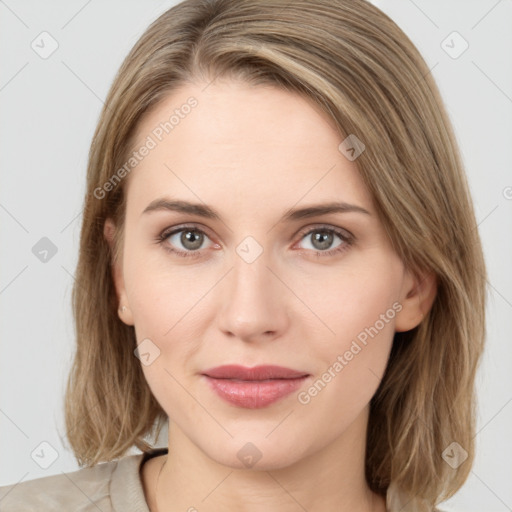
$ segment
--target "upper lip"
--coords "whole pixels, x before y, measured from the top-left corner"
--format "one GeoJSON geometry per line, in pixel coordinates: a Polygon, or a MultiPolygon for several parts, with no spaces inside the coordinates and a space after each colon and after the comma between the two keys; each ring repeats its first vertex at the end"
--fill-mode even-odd
{"type": "Polygon", "coordinates": [[[299,371],[280,366],[272,365],[262,365],[254,367],[246,367],[238,365],[223,365],[205,370],[202,374],[213,378],[236,379],[243,380],[256,381],[270,379],[289,379],[303,377],[309,375],[307,372],[299,371]]]}

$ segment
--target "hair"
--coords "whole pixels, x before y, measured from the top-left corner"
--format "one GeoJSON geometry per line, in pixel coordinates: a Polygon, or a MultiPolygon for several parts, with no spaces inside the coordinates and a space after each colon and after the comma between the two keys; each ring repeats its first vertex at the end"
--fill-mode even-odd
{"type": "Polygon", "coordinates": [[[433,305],[415,329],[395,333],[388,366],[370,405],[365,465],[367,483],[373,491],[383,495],[394,486],[422,511],[452,496],[465,483],[473,463],[476,413],[475,378],[484,345],[486,269],[469,189],[453,129],[437,87],[422,56],[404,32],[384,13],[365,0],[296,0],[292,3],[278,0],[185,0],[162,14],[147,29],[124,60],[109,91],[90,147],[79,254],[72,297],[77,347],[66,390],[65,409],[67,436],[79,464],[90,466],[120,457],[133,446],[144,452],[152,448],[146,437],[168,419],[152,394],[134,352],[137,343],[134,328],[123,323],[117,315],[118,303],[111,265],[122,256],[127,179],[122,180],[102,197],[97,192],[129,158],[141,118],[181,85],[220,78],[243,80],[246,84],[275,86],[310,99],[334,122],[342,139],[353,133],[366,147],[355,162],[392,244],[405,266],[420,277],[434,273],[438,289],[433,305]],[[444,461],[441,453],[455,440],[468,454],[467,460],[455,470],[444,461]],[[112,251],[103,234],[105,219],[111,217],[117,226],[112,251]]]}

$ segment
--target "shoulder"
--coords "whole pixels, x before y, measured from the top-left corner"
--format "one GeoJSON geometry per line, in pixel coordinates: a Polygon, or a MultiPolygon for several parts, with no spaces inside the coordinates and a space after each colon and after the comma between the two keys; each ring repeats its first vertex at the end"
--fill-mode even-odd
{"type": "Polygon", "coordinates": [[[143,463],[152,457],[167,453],[167,448],[153,448],[146,452],[124,456],[118,460],[103,463],[73,471],[26,481],[0,487],[0,511],[5,512],[58,512],[67,511],[96,512],[149,512],[141,479],[140,470],[143,463]]]}
{"type": "Polygon", "coordinates": [[[112,461],[70,472],[48,476],[0,487],[0,509],[4,512],[44,512],[66,510],[79,510],[83,512],[103,510],[102,512],[112,512],[112,505],[110,493],[110,485],[113,474],[118,465],[118,461],[112,461]]]}

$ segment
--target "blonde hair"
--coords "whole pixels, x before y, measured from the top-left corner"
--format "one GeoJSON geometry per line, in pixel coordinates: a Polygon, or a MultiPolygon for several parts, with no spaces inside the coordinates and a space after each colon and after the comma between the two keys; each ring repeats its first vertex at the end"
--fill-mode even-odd
{"type": "Polygon", "coordinates": [[[142,117],[180,85],[217,76],[240,79],[254,85],[270,84],[312,99],[336,125],[342,139],[354,133],[367,147],[355,162],[396,251],[406,266],[419,275],[435,273],[438,289],[433,305],[416,329],[395,334],[387,370],[370,404],[366,457],[366,478],[371,489],[383,495],[392,484],[408,495],[420,511],[452,496],[465,482],[474,460],[475,406],[474,380],[485,338],[485,293],[486,271],[471,198],[456,140],[438,89],[423,58],[404,32],[385,14],[365,0],[297,0],[292,3],[273,0],[187,0],[164,12],[145,32],[124,61],[108,94],[90,149],[79,256],[73,293],[73,308],[76,327],[77,349],[67,386],[65,408],[68,439],[80,465],[91,465],[121,457],[133,445],[144,452],[152,447],[146,439],[156,425],[159,431],[168,417],[152,395],[134,351],[137,343],[134,328],[123,323],[117,315],[118,303],[110,264],[122,254],[126,178],[101,198],[97,192],[128,159],[142,117]],[[455,470],[443,460],[442,452],[455,440],[468,454],[467,460],[455,470]],[[115,249],[111,252],[102,232],[107,216],[116,222],[115,249]]]}

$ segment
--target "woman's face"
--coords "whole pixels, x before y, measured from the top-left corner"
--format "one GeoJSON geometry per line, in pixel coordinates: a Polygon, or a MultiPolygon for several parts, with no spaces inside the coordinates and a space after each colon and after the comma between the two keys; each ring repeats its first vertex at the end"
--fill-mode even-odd
{"type": "Polygon", "coordinates": [[[355,165],[339,148],[343,140],[323,113],[302,97],[279,89],[227,81],[213,84],[188,85],[176,91],[148,115],[139,126],[135,149],[145,146],[129,176],[123,257],[115,276],[124,323],[134,325],[144,373],[151,390],[177,429],[210,458],[233,467],[247,467],[247,454],[262,468],[282,467],[328,447],[356,424],[358,436],[364,436],[369,403],[385,370],[395,330],[409,330],[422,318],[409,305],[413,282],[389,242],[355,165]],[[297,371],[303,378],[246,382],[205,377],[205,371],[223,365],[276,365],[297,371]],[[346,211],[312,214],[311,207],[347,203],[346,211]],[[165,202],[198,205],[187,212],[165,207],[165,202]]]}

